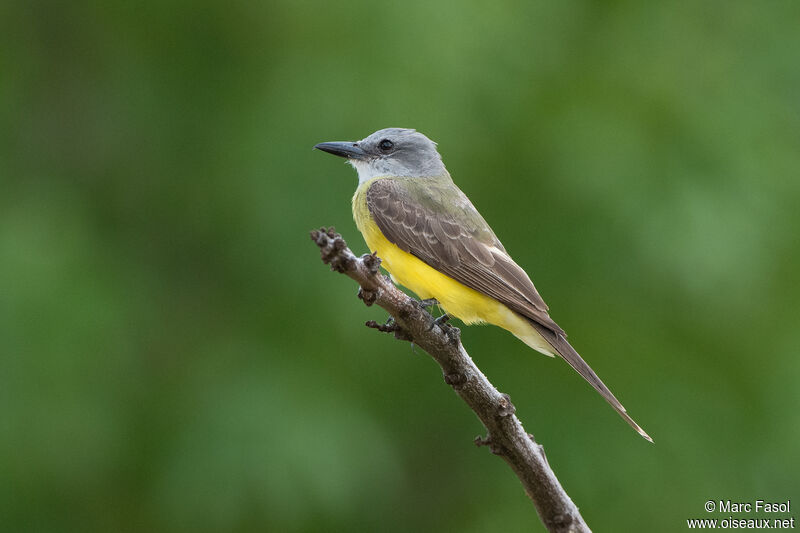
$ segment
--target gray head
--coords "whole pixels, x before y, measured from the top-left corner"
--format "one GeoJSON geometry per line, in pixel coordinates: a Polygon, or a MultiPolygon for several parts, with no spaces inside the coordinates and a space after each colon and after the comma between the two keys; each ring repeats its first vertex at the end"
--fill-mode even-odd
{"type": "Polygon", "coordinates": [[[425,177],[438,176],[446,173],[444,165],[433,141],[424,135],[412,129],[394,128],[386,128],[378,131],[359,141],[317,143],[315,148],[346,158],[358,171],[359,181],[363,182],[378,176],[407,177],[425,177]]]}

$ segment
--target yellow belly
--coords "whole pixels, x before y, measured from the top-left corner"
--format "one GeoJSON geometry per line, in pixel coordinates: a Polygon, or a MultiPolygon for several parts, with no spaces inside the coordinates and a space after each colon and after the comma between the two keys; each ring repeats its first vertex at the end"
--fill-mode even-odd
{"type": "Polygon", "coordinates": [[[371,182],[366,182],[359,187],[353,199],[353,207],[354,219],[370,250],[375,252],[382,261],[381,265],[388,271],[394,281],[408,288],[422,299],[435,298],[446,312],[468,324],[481,323],[490,323],[506,329],[533,348],[547,355],[553,355],[552,347],[544,340],[528,321],[497,300],[468,287],[448,276],[436,270],[410,253],[404,251],[386,239],[370,215],[366,203],[366,190],[371,182]]]}

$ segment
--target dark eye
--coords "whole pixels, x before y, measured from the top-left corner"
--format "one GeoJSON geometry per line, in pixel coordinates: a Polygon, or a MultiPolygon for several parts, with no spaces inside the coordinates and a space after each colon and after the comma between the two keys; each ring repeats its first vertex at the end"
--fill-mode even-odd
{"type": "Polygon", "coordinates": [[[394,143],[388,139],[383,139],[378,145],[378,146],[382,151],[386,152],[390,151],[394,147],[394,143]]]}

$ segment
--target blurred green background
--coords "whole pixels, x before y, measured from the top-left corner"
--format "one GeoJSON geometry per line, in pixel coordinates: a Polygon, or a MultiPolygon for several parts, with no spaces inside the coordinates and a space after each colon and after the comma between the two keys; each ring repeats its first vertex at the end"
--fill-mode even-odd
{"type": "Polygon", "coordinates": [[[451,173],[532,278],[572,342],[656,441],[652,446],[636,435],[566,364],[540,356],[497,327],[464,327],[464,345],[493,383],[511,395],[523,423],[543,445],[561,481],[595,531],[683,531],[690,517],[726,517],[702,510],[706,499],[797,499],[800,429],[800,245],[800,10],[798,2],[383,2],[286,2],[3,2],[0,6],[0,526],[3,531],[524,531],[543,530],[517,479],[501,460],[471,443],[483,427],[442,380],[438,366],[426,355],[362,325],[385,314],[356,300],[354,283],[322,266],[308,230],[334,224],[358,254],[366,250],[349,213],[356,173],[339,160],[310,148],[319,141],[359,139],[384,126],[414,127],[436,140],[451,173]]]}

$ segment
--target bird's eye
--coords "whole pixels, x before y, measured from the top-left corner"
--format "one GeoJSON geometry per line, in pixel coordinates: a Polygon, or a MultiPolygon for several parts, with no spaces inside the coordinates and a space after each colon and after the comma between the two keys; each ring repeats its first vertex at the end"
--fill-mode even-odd
{"type": "Polygon", "coordinates": [[[394,147],[394,143],[388,139],[384,139],[378,144],[379,148],[384,152],[388,152],[389,151],[394,147]]]}

